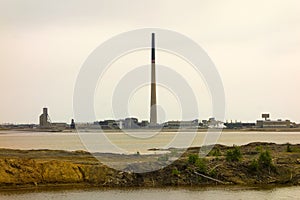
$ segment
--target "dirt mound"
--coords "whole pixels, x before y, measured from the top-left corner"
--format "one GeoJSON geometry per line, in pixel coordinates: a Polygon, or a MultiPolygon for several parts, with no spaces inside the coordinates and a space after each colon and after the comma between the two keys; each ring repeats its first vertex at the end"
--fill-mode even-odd
{"type": "Polygon", "coordinates": [[[227,184],[259,185],[262,184],[292,184],[296,185],[300,184],[300,145],[265,143],[252,143],[239,147],[229,147],[221,145],[215,145],[208,155],[204,157],[198,156],[200,147],[190,148],[177,160],[173,162],[171,159],[176,149],[173,149],[161,159],[162,155],[138,155],[157,159],[157,162],[139,162],[136,155],[100,154],[96,156],[107,161],[111,159],[124,168],[120,171],[108,167],[101,162],[88,152],[80,151],[70,152],[66,151],[42,150],[20,150],[0,149],[0,187],[49,185],[54,184],[73,184],[94,185],[106,187],[162,186],[181,185],[204,185],[227,184]],[[239,152],[239,159],[228,159],[228,152],[235,152],[239,152]],[[128,164],[127,163],[128,158],[136,158],[137,162],[128,164]],[[150,171],[146,173],[132,173],[139,171],[150,171]],[[160,170],[151,171],[152,168],[160,170]],[[169,164],[164,168],[165,164],[169,164]]]}

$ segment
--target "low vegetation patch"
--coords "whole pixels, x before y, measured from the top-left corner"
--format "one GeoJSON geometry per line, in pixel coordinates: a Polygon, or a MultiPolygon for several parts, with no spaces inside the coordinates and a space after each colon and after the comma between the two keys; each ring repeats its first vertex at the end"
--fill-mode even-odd
{"type": "Polygon", "coordinates": [[[257,172],[259,169],[259,165],[257,159],[253,159],[250,164],[249,167],[250,171],[257,172]]]}
{"type": "Polygon", "coordinates": [[[230,162],[237,162],[241,161],[242,157],[242,154],[240,150],[240,147],[234,145],[233,148],[234,149],[231,149],[227,150],[226,155],[226,160],[230,162]]]}
{"type": "Polygon", "coordinates": [[[172,171],[172,175],[178,176],[180,173],[178,169],[177,168],[173,168],[172,171]]]}
{"type": "Polygon", "coordinates": [[[289,143],[287,143],[287,152],[293,152],[292,147],[291,149],[291,144],[289,143]]]}
{"type": "Polygon", "coordinates": [[[260,171],[268,170],[270,174],[271,171],[276,171],[275,165],[274,165],[272,161],[272,157],[269,151],[267,150],[261,150],[260,154],[259,155],[258,159],[253,159],[250,164],[249,167],[250,170],[255,172],[260,171]]]}
{"type": "Polygon", "coordinates": [[[222,156],[222,154],[219,148],[216,148],[212,150],[209,155],[217,157],[222,156]]]}
{"type": "Polygon", "coordinates": [[[268,168],[269,170],[274,167],[272,160],[272,158],[270,152],[267,150],[263,151],[262,151],[259,156],[258,161],[259,166],[262,168],[268,168]]]}
{"type": "Polygon", "coordinates": [[[188,159],[188,163],[194,166],[198,172],[202,173],[206,173],[207,171],[207,162],[205,158],[201,158],[196,154],[192,154],[190,155],[189,155],[188,159]]]}

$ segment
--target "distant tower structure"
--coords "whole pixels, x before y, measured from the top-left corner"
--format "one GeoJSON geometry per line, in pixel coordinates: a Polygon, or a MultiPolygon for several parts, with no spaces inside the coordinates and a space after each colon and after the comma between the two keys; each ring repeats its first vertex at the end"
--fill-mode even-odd
{"type": "Polygon", "coordinates": [[[70,127],[71,129],[75,129],[76,128],[75,125],[74,119],[72,119],[71,122],[70,127]]]}
{"type": "Polygon", "coordinates": [[[154,126],[157,125],[157,114],[156,97],[156,80],[155,57],[155,35],[156,34],[152,33],[152,40],[151,57],[151,95],[150,112],[150,126],[154,126]]]}
{"type": "Polygon", "coordinates": [[[270,114],[263,113],[262,116],[262,118],[266,119],[264,120],[266,121],[270,118],[270,114]]]}
{"type": "Polygon", "coordinates": [[[48,114],[48,110],[47,108],[43,108],[43,113],[40,115],[39,120],[39,126],[42,128],[49,128],[51,125],[48,114]]]}

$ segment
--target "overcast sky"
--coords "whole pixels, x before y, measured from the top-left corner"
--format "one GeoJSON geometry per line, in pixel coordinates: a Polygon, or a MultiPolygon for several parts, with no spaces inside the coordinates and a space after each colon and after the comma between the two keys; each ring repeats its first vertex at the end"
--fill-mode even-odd
{"type": "MultiPolygon", "coordinates": [[[[187,36],[198,43],[207,53],[216,65],[223,82],[226,98],[226,119],[233,120],[254,121],[259,118],[262,112],[269,112],[273,119],[289,119],[300,122],[300,13],[300,1],[296,0],[248,0],[208,1],[140,0],[109,0],[105,1],[97,0],[0,0],[0,123],[12,122],[17,123],[38,123],[38,117],[44,106],[48,107],[50,115],[52,121],[62,121],[69,122],[73,115],[72,99],[76,79],[82,64],[88,56],[98,45],[117,34],[139,28],[154,27],[173,30],[187,36]]],[[[146,119],[149,112],[146,101],[146,109],[135,109],[135,104],[131,104],[130,115],[146,119]]],[[[97,116],[101,119],[112,118],[110,110],[101,110],[102,104],[95,105],[97,116]]],[[[209,104],[206,100],[202,102],[200,97],[199,104],[204,107],[198,118],[205,118],[210,117],[209,104]]],[[[172,105],[176,111],[177,104],[170,103],[168,108],[167,119],[176,119],[178,114],[172,112],[172,105]]],[[[135,102],[143,98],[148,98],[147,90],[142,90],[135,96],[135,102]]],[[[162,95],[158,95],[158,102],[168,102],[168,95],[162,96],[163,90],[159,90],[162,95]]],[[[164,56],[161,52],[161,59],[167,64],[168,60],[172,63],[172,57],[164,56]]],[[[149,60],[148,55],[141,53],[145,58],[146,65],[149,60]]],[[[130,55],[125,62],[130,64],[130,55]]],[[[141,106],[145,103],[135,103],[141,106]]]]}

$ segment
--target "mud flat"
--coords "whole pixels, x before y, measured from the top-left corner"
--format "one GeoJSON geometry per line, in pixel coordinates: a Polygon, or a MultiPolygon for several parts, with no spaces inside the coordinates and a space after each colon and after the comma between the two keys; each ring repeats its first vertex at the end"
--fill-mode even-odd
{"type": "Polygon", "coordinates": [[[87,152],[81,151],[43,150],[24,150],[0,149],[0,189],[23,187],[67,186],[82,187],[90,186],[105,187],[158,187],[171,186],[230,185],[258,186],[275,185],[300,185],[300,145],[265,143],[252,143],[238,147],[215,145],[212,150],[206,155],[205,151],[207,147],[201,149],[200,153],[205,157],[199,156],[199,147],[190,148],[179,157],[181,158],[171,161],[175,154],[182,154],[181,149],[169,149],[167,154],[140,155],[100,154],[95,154],[99,159],[87,152]],[[111,161],[115,163],[121,170],[114,169],[103,164],[111,161]],[[142,171],[150,171],[145,173],[134,173],[138,168],[142,171]],[[168,165],[155,171],[151,171],[152,168],[158,168],[165,165],[168,165]],[[131,163],[127,163],[129,159],[135,161],[131,163]]]}

